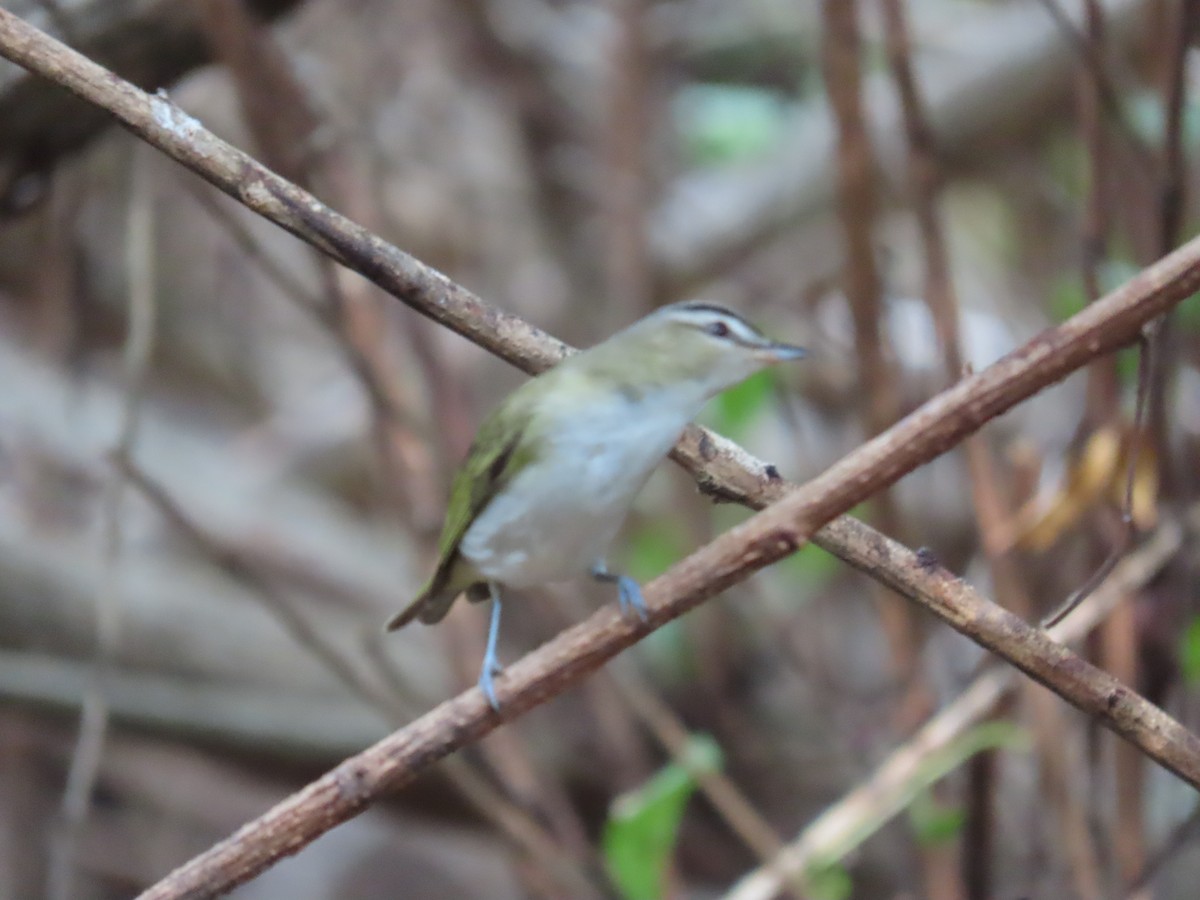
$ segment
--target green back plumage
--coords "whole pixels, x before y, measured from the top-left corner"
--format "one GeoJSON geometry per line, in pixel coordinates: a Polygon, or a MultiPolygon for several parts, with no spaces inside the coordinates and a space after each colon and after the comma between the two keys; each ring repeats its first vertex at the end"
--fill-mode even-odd
{"type": "Polygon", "coordinates": [[[466,591],[470,600],[482,600],[488,596],[485,584],[466,560],[458,553],[459,546],[469,527],[494,496],[506,486],[514,475],[532,460],[534,449],[525,439],[533,407],[531,401],[536,378],[514,393],[483,422],[469,451],[453,482],[446,516],[438,546],[439,560],[436,569],[411,604],[389,621],[387,630],[396,630],[417,617],[424,623],[433,623],[441,620],[459,594],[466,591]]]}

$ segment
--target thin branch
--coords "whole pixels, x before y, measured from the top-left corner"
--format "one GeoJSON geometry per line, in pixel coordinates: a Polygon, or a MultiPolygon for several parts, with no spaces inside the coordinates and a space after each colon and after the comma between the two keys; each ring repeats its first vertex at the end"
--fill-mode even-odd
{"type": "Polygon", "coordinates": [[[650,202],[647,157],[648,138],[653,120],[649,106],[653,61],[645,38],[647,0],[613,0],[609,5],[614,19],[613,36],[608,52],[607,107],[602,144],[604,161],[605,189],[600,199],[605,221],[605,268],[608,305],[638,318],[653,307],[653,278],[647,233],[647,206],[650,202]]]}
{"type": "MultiPolygon", "coordinates": [[[[320,629],[304,615],[274,581],[260,573],[253,560],[235,546],[206,531],[180,507],[163,486],[142,471],[131,459],[123,460],[123,475],[166,519],[230,577],[246,585],[267,610],[282,625],[295,642],[313,655],[336,679],[395,725],[411,720],[412,710],[425,702],[424,698],[414,697],[398,674],[393,673],[377,642],[366,643],[367,654],[382,683],[375,683],[366,670],[326,638],[320,629]]],[[[601,895],[580,866],[538,822],[505,797],[465,759],[448,760],[443,772],[469,803],[527,853],[551,876],[558,879],[576,896],[589,897],[601,895]]]]}
{"type": "MultiPolygon", "coordinates": [[[[954,384],[965,373],[960,331],[959,301],[953,280],[939,205],[942,180],[937,149],[924,98],[913,70],[908,22],[902,0],[881,0],[888,58],[901,108],[907,145],[907,170],[911,205],[920,236],[923,256],[924,298],[939,343],[947,384],[954,384]]],[[[984,436],[976,433],[964,442],[974,510],[983,552],[988,561],[997,602],[1021,615],[1026,612],[1020,603],[1011,601],[1022,592],[1010,561],[993,552],[993,534],[1001,524],[1003,509],[996,468],[984,436]]],[[[957,892],[974,898],[990,894],[995,791],[989,789],[994,782],[993,754],[986,752],[971,759],[966,807],[967,823],[959,852],[962,872],[957,892]]]]}
{"type": "Polygon", "coordinates": [[[826,89],[837,124],[838,210],[845,245],[843,267],[844,289],[853,321],[858,372],[859,397],[866,432],[873,437],[895,422],[899,405],[896,377],[885,352],[881,282],[876,261],[872,230],[878,210],[875,183],[876,164],[866,123],[861,92],[860,54],[862,47],[856,0],[824,0],[822,7],[825,35],[822,46],[826,89]]]}
{"type": "Polygon", "coordinates": [[[963,373],[963,359],[960,344],[958,302],[950,274],[950,265],[938,206],[941,183],[937,151],[923,96],[913,71],[907,18],[900,0],[882,0],[881,5],[885,23],[887,52],[901,106],[908,148],[907,169],[913,210],[919,229],[924,257],[925,300],[936,330],[949,383],[956,381],[963,373]]]}
{"type": "Polygon", "coordinates": [[[1160,847],[1146,862],[1142,870],[1130,884],[1125,892],[1125,900],[1142,900],[1151,895],[1152,883],[1166,865],[1176,859],[1184,849],[1194,847],[1196,838],[1200,833],[1200,806],[1196,806],[1188,817],[1174,826],[1160,847]]]}
{"type": "Polygon", "coordinates": [[[146,149],[135,144],[130,157],[130,200],[125,242],[129,300],[127,332],[124,349],[125,399],[117,441],[112,451],[114,465],[106,483],[102,501],[102,569],[95,598],[96,624],[94,675],[83,698],[78,733],[62,801],[60,830],[52,844],[47,893],[50,898],[70,898],[74,893],[76,851],[90,808],[108,731],[110,679],[117,652],[121,626],[119,575],[123,543],[122,508],[127,481],[121,466],[133,453],[156,331],[154,203],[146,173],[137,161],[146,149]]]}
{"type": "MultiPolygon", "coordinates": [[[[1099,110],[1106,71],[1103,66],[1105,23],[1103,11],[1096,0],[1087,0],[1087,66],[1081,92],[1081,117],[1090,163],[1090,182],[1083,240],[1082,275],[1087,302],[1092,302],[1101,295],[1099,268],[1105,257],[1111,223],[1107,184],[1110,152],[1099,110]]],[[[1126,480],[1121,514],[1122,528],[1117,540],[1110,546],[1105,557],[1084,583],[1043,620],[1043,627],[1050,627],[1061,621],[1107,578],[1120,559],[1135,543],[1137,535],[1133,512],[1134,490],[1147,410],[1153,407],[1154,376],[1160,341],[1154,336],[1140,339],[1135,401],[1126,466],[1126,480]]],[[[1115,358],[1094,361],[1089,367],[1086,405],[1088,424],[1114,426],[1119,414],[1119,376],[1115,358]]]]}
{"type": "Polygon", "coordinates": [[[1159,249],[1164,253],[1173,246],[1181,229],[1184,209],[1187,161],[1184,144],[1184,116],[1187,105],[1187,59],[1200,16],[1200,7],[1190,0],[1183,0],[1178,6],[1177,18],[1166,16],[1169,53],[1163,96],[1165,126],[1163,140],[1160,198],[1159,249]]]}
{"type": "Polygon", "coordinates": [[[280,292],[297,306],[324,324],[328,322],[323,300],[296,276],[289,266],[273,258],[249,227],[234,214],[233,209],[213,194],[209,187],[193,179],[186,170],[174,169],[179,177],[179,184],[196,202],[199,207],[233,240],[240,252],[256,266],[261,272],[280,292]]]}
{"type": "MultiPolygon", "coordinates": [[[[312,99],[269,29],[248,8],[243,0],[200,0],[199,7],[205,35],[216,56],[229,71],[244,119],[267,165],[301,188],[322,194],[364,223],[378,221],[372,193],[340,138],[316,140],[324,125],[312,99]]],[[[382,492],[392,510],[422,524],[436,517],[440,505],[432,455],[412,433],[398,389],[400,382],[384,325],[384,297],[357,278],[350,277],[327,256],[313,250],[327,298],[325,322],[363,388],[371,408],[370,431],[381,470],[382,492]]],[[[423,347],[412,355],[423,364],[432,357],[433,351],[423,347]]],[[[438,385],[438,372],[426,372],[426,384],[438,385]]]]}
{"type": "Polygon", "coordinates": [[[1154,166],[1153,153],[1137,133],[1130,127],[1124,114],[1118,91],[1107,70],[1099,47],[1073,22],[1069,13],[1063,9],[1060,0],[1039,0],[1039,4],[1053,21],[1056,28],[1066,41],[1070,49],[1077,53],[1083,66],[1087,69],[1095,86],[1100,107],[1114,127],[1118,128],[1139,164],[1149,172],[1154,166]]]}
{"type": "Polygon", "coordinates": [[[567,347],[519,318],[488,306],[474,294],[340,214],[216,136],[162,95],[147,94],[5,10],[0,8],[0,56],[45,77],[111,113],[126,128],[251,209],[377,284],[407,305],[527,371],[538,371],[561,359],[567,347]]]}
{"type": "MultiPolygon", "coordinates": [[[[898,375],[886,352],[885,310],[882,301],[882,285],[876,262],[873,230],[877,214],[876,161],[864,111],[860,57],[863,48],[856,0],[824,0],[821,7],[823,24],[822,60],[826,90],[837,127],[837,207],[844,246],[841,276],[843,289],[852,319],[860,415],[866,436],[878,435],[899,417],[898,375]]],[[[917,667],[918,641],[911,611],[877,588],[877,609],[889,646],[894,677],[907,691],[906,701],[900,705],[898,721],[906,729],[927,715],[927,694],[914,679],[917,667]]],[[[875,519],[883,533],[903,537],[901,518],[892,493],[884,490],[874,500],[875,519]]]]}
{"type": "MultiPolygon", "coordinates": [[[[1159,185],[1159,220],[1154,253],[1164,253],[1178,241],[1183,216],[1186,184],[1186,163],[1183,130],[1183,118],[1187,100],[1187,61],[1200,13],[1200,6],[1191,0],[1183,1],[1164,10],[1162,44],[1168,48],[1167,63],[1163,87],[1164,129],[1159,185]]],[[[1166,317],[1147,328],[1147,342],[1154,346],[1154,365],[1150,370],[1151,388],[1147,427],[1151,443],[1158,454],[1160,488],[1165,499],[1170,497],[1179,480],[1171,451],[1170,402],[1179,353],[1178,340],[1170,317],[1166,317]]]]}
{"type": "MultiPolygon", "coordinates": [[[[890,753],[868,778],[810,822],[771,865],[751,872],[741,878],[725,896],[725,900],[763,900],[778,895],[783,878],[808,871],[813,865],[838,860],[866,831],[879,828],[905,807],[904,798],[911,794],[911,786],[928,761],[988,715],[1018,683],[1015,672],[1006,668],[994,668],[977,676],[966,689],[925,724],[910,739],[890,753]]],[[[1065,644],[1079,641],[1134,591],[1150,582],[1183,546],[1185,529],[1173,520],[1161,525],[1146,544],[1122,561],[1110,580],[1071,618],[1050,633],[1065,644]]],[[[1195,511],[1187,527],[1196,527],[1195,511]]]]}

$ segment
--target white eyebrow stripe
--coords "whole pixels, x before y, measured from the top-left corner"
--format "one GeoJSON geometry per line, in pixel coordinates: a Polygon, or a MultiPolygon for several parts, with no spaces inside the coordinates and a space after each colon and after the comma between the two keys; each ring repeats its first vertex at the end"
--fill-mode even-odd
{"type": "Polygon", "coordinates": [[[755,332],[756,330],[748,321],[733,311],[717,305],[696,301],[679,304],[675,307],[676,310],[692,317],[697,321],[708,322],[715,318],[720,318],[728,322],[737,322],[743,327],[755,332]]]}
{"type": "Polygon", "coordinates": [[[761,345],[765,338],[756,328],[736,314],[718,307],[702,304],[696,304],[688,307],[682,307],[677,310],[689,324],[702,329],[717,321],[724,323],[728,328],[733,339],[740,343],[748,345],[761,345]]]}
{"type": "Polygon", "coordinates": [[[742,342],[750,344],[757,344],[762,342],[763,337],[759,331],[755,328],[739,318],[730,318],[726,320],[731,330],[742,342]]]}

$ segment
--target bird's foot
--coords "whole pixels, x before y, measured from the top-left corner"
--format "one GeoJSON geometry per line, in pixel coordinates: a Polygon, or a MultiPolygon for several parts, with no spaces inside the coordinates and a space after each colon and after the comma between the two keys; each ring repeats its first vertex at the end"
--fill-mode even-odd
{"type": "Polygon", "coordinates": [[[615,574],[609,571],[604,560],[600,560],[592,567],[591,574],[597,581],[617,584],[620,609],[623,616],[627,617],[631,608],[642,622],[648,621],[648,611],[640,588],[637,582],[628,576],[615,574]]]}
{"type": "Polygon", "coordinates": [[[489,581],[488,590],[492,600],[492,607],[484,657],[478,684],[495,713],[500,713],[500,706],[494,690],[494,676],[503,672],[497,657],[497,644],[501,614],[501,599],[498,584],[489,581]]]}
{"type": "Polygon", "coordinates": [[[636,581],[630,577],[622,575],[617,577],[617,583],[620,609],[623,616],[627,616],[631,608],[642,622],[648,621],[648,611],[640,587],[636,581]]]}
{"type": "Polygon", "coordinates": [[[485,657],[478,681],[478,686],[484,694],[494,712],[500,713],[500,705],[495,693],[493,680],[495,676],[503,673],[503,667],[494,656],[485,657]]]}

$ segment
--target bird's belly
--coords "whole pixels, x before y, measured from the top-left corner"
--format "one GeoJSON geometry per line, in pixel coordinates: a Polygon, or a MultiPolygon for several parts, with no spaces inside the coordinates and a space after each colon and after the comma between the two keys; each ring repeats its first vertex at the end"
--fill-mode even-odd
{"type": "Polygon", "coordinates": [[[558,446],[530,470],[522,473],[485,507],[463,536],[459,550],[485,578],[517,588],[576,577],[588,571],[606,553],[639,489],[676,439],[679,430],[659,428],[660,434],[646,435],[631,448],[626,438],[619,447],[600,439],[565,447],[558,446]]]}

